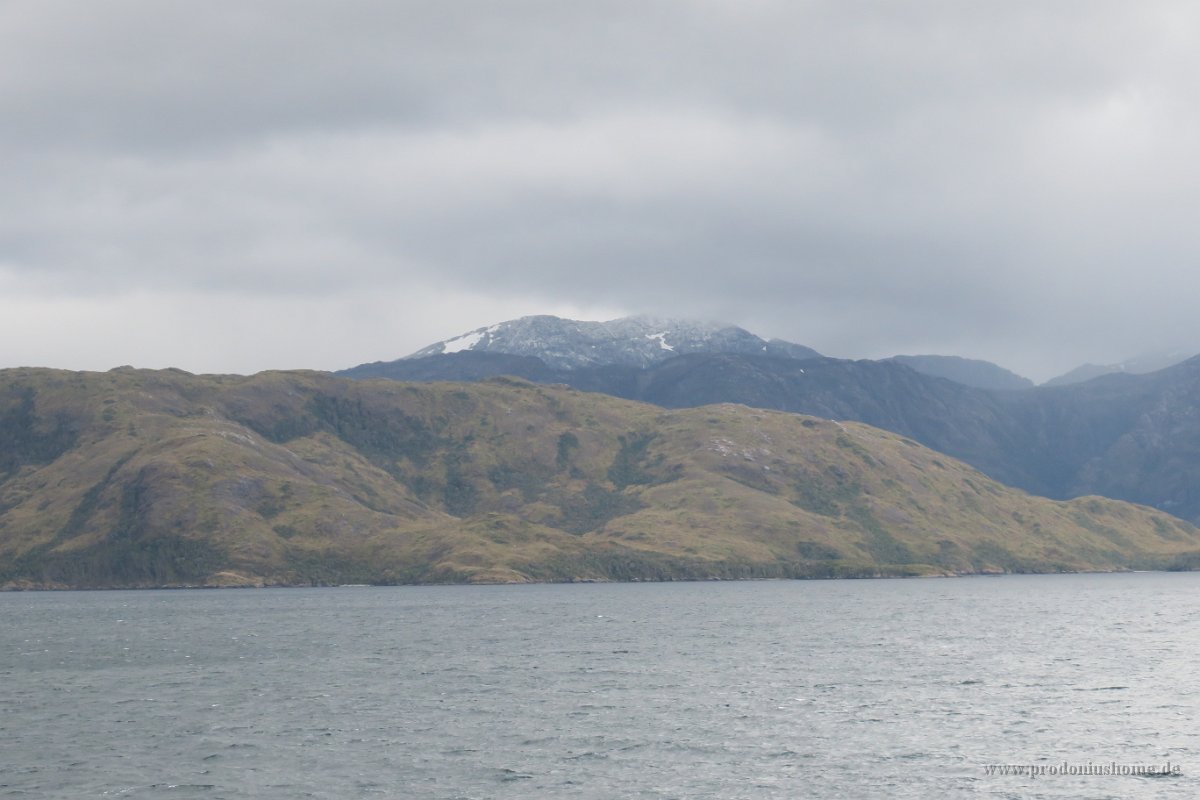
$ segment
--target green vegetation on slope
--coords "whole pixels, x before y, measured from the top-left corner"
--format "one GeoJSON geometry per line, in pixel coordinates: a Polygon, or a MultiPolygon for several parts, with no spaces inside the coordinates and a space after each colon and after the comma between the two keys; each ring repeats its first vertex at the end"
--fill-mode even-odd
{"type": "Polygon", "coordinates": [[[73,587],[813,577],[1189,567],[1200,561],[1200,531],[1154,510],[1096,497],[1061,503],[1024,495],[902,437],[860,425],[724,405],[673,411],[599,395],[502,378],[472,385],[350,381],[319,373],[268,373],[247,377],[122,369],[100,374],[34,370],[0,371],[0,586],[73,587]]]}

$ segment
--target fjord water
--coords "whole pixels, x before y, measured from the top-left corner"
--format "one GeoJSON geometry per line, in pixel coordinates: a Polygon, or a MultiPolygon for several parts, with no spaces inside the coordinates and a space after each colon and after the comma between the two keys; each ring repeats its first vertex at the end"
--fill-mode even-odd
{"type": "Polygon", "coordinates": [[[1200,686],[1200,574],[1119,574],[913,580],[37,593],[0,595],[0,797],[249,798],[547,798],[1192,797],[1200,795],[1200,734],[1195,723],[1200,686]],[[988,764],[1178,765],[1180,776],[988,774],[988,764]]]}

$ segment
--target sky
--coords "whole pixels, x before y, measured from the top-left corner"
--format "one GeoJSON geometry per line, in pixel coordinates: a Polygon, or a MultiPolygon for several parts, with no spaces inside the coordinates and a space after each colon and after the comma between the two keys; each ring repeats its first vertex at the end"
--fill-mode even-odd
{"type": "Polygon", "coordinates": [[[1152,350],[1200,345],[1200,3],[1147,0],[824,2],[757,0],[443,0],[425,1],[195,0],[4,0],[0,19],[0,365],[102,370],[121,365],[242,373],[275,368],[335,369],[397,357],[471,329],[532,313],[602,320],[634,313],[725,321],[843,358],[936,353],[986,358],[1040,381],[1087,361],[1107,363],[1152,350]]]}

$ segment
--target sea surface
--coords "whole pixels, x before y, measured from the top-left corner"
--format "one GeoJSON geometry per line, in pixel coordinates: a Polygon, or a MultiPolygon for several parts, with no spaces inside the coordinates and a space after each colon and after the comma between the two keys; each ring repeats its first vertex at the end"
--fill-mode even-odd
{"type": "Polygon", "coordinates": [[[1200,798],[1200,574],[1140,574],[898,580],[30,593],[0,594],[0,798],[904,798],[957,797],[1200,798]],[[1169,775],[1071,774],[1169,766],[1169,775]],[[989,765],[1031,765],[1042,774],[989,774],[989,765]]]}

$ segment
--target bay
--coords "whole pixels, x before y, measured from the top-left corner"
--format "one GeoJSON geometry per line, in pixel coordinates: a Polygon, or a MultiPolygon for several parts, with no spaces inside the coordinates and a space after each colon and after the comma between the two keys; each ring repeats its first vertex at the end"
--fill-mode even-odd
{"type": "Polygon", "coordinates": [[[1195,726],[1200,676],[1194,667],[1200,642],[1200,575],[1139,573],[910,580],[808,581],[185,591],[14,593],[0,595],[0,797],[406,798],[1200,797],[1200,737],[1195,726]],[[1169,765],[1175,774],[1052,774],[1169,765]],[[1031,765],[1038,774],[999,774],[1005,765],[1031,765]]]}

